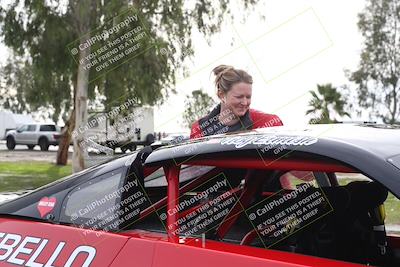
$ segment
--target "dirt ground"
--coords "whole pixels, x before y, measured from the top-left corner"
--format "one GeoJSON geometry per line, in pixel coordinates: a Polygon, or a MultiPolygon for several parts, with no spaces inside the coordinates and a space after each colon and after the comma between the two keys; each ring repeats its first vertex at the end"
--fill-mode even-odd
{"type": "MultiPolygon", "coordinates": [[[[7,149],[4,141],[0,141],[0,162],[4,162],[27,161],[42,161],[48,162],[55,163],[56,159],[57,151],[58,147],[54,146],[50,146],[48,151],[40,151],[40,149],[37,145],[33,150],[28,150],[27,146],[21,145],[17,145],[14,150],[11,151],[7,149]]],[[[69,156],[69,160],[72,156],[72,148],[70,146],[69,156]]]]}

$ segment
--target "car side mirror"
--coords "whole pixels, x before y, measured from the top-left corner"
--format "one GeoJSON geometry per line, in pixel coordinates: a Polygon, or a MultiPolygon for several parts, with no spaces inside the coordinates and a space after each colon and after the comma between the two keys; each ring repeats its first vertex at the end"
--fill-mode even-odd
{"type": "Polygon", "coordinates": [[[19,133],[23,132],[19,129],[17,130],[15,131],[19,133]]]}

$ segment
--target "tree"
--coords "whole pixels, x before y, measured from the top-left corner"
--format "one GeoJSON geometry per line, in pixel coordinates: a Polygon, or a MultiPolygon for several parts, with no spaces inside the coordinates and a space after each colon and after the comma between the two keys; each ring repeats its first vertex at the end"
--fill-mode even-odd
{"type": "Polygon", "coordinates": [[[201,90],[193,90],[191,96],[186,96],[185,103],[185,110],[183,114],[184,122],[184,126],[190,128],[193,123],[199,118],[207,114],[213,107],[216,103],[209,95],[201,90]]]}
{"type": "Polygon", "coordinates": [[[0,76],[1,80],[0,88],[1,92],[0,97],[1,104],[4,108],[16,113],[21,113],[25,111],[30,112],[30,106],[26,104],[23,99],[24,95],[21,90],[8,90],[8,88],[23,88],[27,91],[32,91],[32,76],[31,67],[29,63],[25,63],[18,59],[8,60],[6,64],[1,70],[0,76]]]}
{"type": "MultiPolygon", "coordinates": [[[[192,47],[191,36],[192,29],[196,28],[207,37],[219,31],[222,22],[226,16],[233,17],[228,0],[216,2],[209,0],[198,0],[184,6],[184,1],[154,1],[115,0],[107,1],[94,0],[82,1],[77,0],[61,1],[50,1],[36,0],[26,1],[18,0],[6,7],[0,9],[0,33],[6,45],[32,67],[33,98],[28,97],[28,92],[21,86],[17,86],[23,101],[35,111],[39,107],[52,107],[54,111],[53,117],[58,119],[60,115],[67,122],[63,134],[63,144],[59,148],[59,162],[65,163],[65,158],[73,129],[69,127],[79,128],[87,123],[87,100],[95,98],[95,91],[106,96],[104,105],[107,110],[123,101],[122,97],[140,99],[139,104],[159,104],[174,90],[176,67],[183,61],[185,56],[191,56],[192,47]],[[98,79],[92,82],[91,77],[93,70],[88,71],[81,64],[77,65],[67,48],[70,43],[79,38],[82,43],[91,37],[92,30],[101,29],[119,22],[119,15],[129,8],[133,8],[139,13],[141,20],[146,26],[154,46],[150,49],[112,71],[105,73],[98,79]],[[161,53],[163,48],[173,52],[165,54],[161,53]]],[[[75,171],[84,168],[81,148],[77,145],[83,137],[76,134],[74,141],[73,167],[75,171]]],[[[79,50],[76,59],[83,59],[90,54],[90,49],[79,50]]],[[[245,10],[255,4],[258,0],[242,0],[245,10]]]]}
{"type": "Polygon", "coordinates": [[[323,85],[317,85],[317,92],[312,90],[309,91],[312,97],[312,98],[309,102],[310,109],[306,111],[306,115],[312,114],[314,117],[310,119],[309,124],[316,124],[333,123],[338,121],[333,114],[336,114],[340,116],[346,116],[350,117],[349,113],[345,112],[345,107],[346,101],[342,95],[337,91],[337,88],[333,87],[332,84],[327,84],[323,85]]]}
{"type": "Polygon", "coordinates": [[[359,14],[358,26],[364,38],[364,42],[360,57],[358,69],[349,75],[350,80],[356,83],[358,87],[358,100],[361,107],[366,108],[371,108],[373,112],[370,117],[377,117],[382,119],[384,123],[392,124],[399,123],[400,108],[399,97],[400,83],[399,84],[400,71],[400,3],[396,0],[368,0],[364,12],[359,14]]]}

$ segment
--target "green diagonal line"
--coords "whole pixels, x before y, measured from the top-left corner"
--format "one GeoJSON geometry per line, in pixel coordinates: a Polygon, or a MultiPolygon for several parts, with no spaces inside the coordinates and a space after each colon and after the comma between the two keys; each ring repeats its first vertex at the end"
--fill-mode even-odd
{"type": "Polygon", "coordinates": [[[244,47],[251,60],[255,66],[257,70],[261,76],[265,83],[267,83],[267,82],[262,72],[254,58],[250,52],[248,48],[247,44],[245,44],[242,38],[233,24],[232,27],[234,31],[237,35],[240,41],[244,47]]]}
{"type": "Polygon", "coordinates": [[[307,8],[307,9],[291,17],[285,21],[276,26],[272,29],[260,35],[246,43],[242,42],[243,43],[239,46],[233,49],[221,56],[210,62],[202,67],[201,67],[194,72],[188,77],[178,80],[178,83],[184,81],[188,79],[194,75],[200,72],[211,65],[216,62],[220,59],[238,50],[247,45],[251,44],[267,35],[272,32],[278,29],[287,24],[301,15],[311,10],[311,8],[307,8]]]}
{"type": "Polygon", "coordinates": [[[185,78],[178,80],[177,81],[178,84],[190,78],[196,74],[207,68],[214,63],[223,58],[235,52],[243,47],[243,45],[241,45],[235,48],[234,48],[228,52],[216,58],[212,61],[202,67],[201,67],[194,72],[189,76],[185,78]]]}
{"type": "MultiPolygon", "coordinates": [[[[274,80],[290,71],[308,61],[320,54],[329,48],[333,46],[332,40],[318,17],[315,12],[312,8],[309,8],[304,11],[289,19],[283,23],[282,23],[270,31],[257,38],[257,40],[271,32],[286,24],[295,18],[311,10],[316,17],[321,26],[330,42],[328,46],[318,51],[314,54],[308,57],[291,67],[282,72],[269,80],[266,80],[264,76],[254,58],[250,52],[247,46],[255,41],[254,39],[247,43],[244,42],[236,28],[232,24],[232,27],[240,40],[242,44],[245,48],[250,58],[266,84],[274,80]]],[[[304,96],[309,92],[306,92],[291,100],[273,111],[274,112],[278,111],[304,96]]]]}
{"type": "Polygon", "coordinates": [[[328,32],[324,26],[322,22],[317,14],[313,8],[311,6],[311,9],[314,15],[317,19],[321,27],[325,33],[327,37],[330,41],[330,42],[333,46],[333,44],[334,43],[328,32]]]}
{"type": "MultiPolygon", "coordinates": [[[[243,44],[245,45],[249,45],[255,42],[269,34],[275,31],[283,26],[284,26],[290,22],[294,20],[305,13],[312,10],[312,8],[310,7],[306,9],[295,15],[291,17],[285,21],[272,28],[272,29],[264,33],[257,37],[246,43],[243,44]]],[[[233,24],[232,25],[233,27],[233,24]]]]}
{"type": "Polygon", "coordinates": [[[333,44],[329,44],[328,46],[320,50],[314,54],[304,59],[298,63],[282,72],[274,77],[268,80],[267,83],[269,83],[274,80],[285,74],[295,68],[310,60],[333,46],[333,44]]]}

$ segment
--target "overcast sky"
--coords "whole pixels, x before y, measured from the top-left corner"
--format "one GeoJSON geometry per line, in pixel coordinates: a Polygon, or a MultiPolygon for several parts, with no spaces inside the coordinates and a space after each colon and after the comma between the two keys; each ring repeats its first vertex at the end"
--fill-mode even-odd
{"type": "Polygon", "coordinates": [[[212,96],[216,96],[216,90],[213,84],[213,75],[210,75],[212,68],[219,64],[227,64],[248,71],[253,77],[253,88],[252,107],[267,113],[274,113],[280,116],[284,123],[288,125],[299,125],[307,123],[308,119],[305,115],[310,97],[308,91],[316,88],[317,84],[329,83],[338,86],[348,83],[344,73],[344,69],[354,69],[358,63],[362,40],[357,28],[357,14],[362,11],[366,1],[357,0],[353,1],[330,1],[318,0],[312,1],[290,0],[265,1],[265,4],[257,8],[257,12],[266,16],[264,21],[255,12],[242,23],[239,17],[233,25],[226,25],[220,34],[216,35],[210,47],[200,36],[196,38],[196,55],[190,67],[191,75],[186,79],[181,79],[177,85],[178,95],[171,97],[164,106],[157,110],[155,114],[164,114],[156,117],[156,129],[170,132],[177,131],[182,124],[183,103],[184,99],[192,90],[202,88],[212,96]],[[234,45],[230,46],[233,38],[234,45]]]}
{"type": "MultiPolygon", "coordinates": [[[[170,97],[164,105],[155,109],[155,130],[169,132],[189,131],[182,126],[182,114],[184,110],[184,98],[194,90],[202,88],[217,100],[211,71],[216,65],[227,64],[248,71],[253,77],[253,90],[252,107],[267,113],[278,114],[286,125],[298,125],[307,123],[309,119],[304,116],[309,98],[308,90],[315,89],[317,84],[329,83],[338,86],[348,83],[344,73],[344,69],[350,69],[354,70],[358,63],[362,40],[357,28],[357,14],[362,11],[366,1],[358,0],[351,1],[337,0],[269,0],[260,5],[249,17],[243,20],[240,14],[233,23],[225,24],[220,34],[215,35],[210,47],[201,35],[196,35],[194,40],[195,48],[195,57],[187,64],[191,74],[185,79],[178,77],[176,88],[178,94],[170,97]],[[265,15],[265,20],[261,19],[259,14],[265,15]]],[[[4,61],[8,52],[2,44],[0,50],[0,60],[4,61]]]]}

